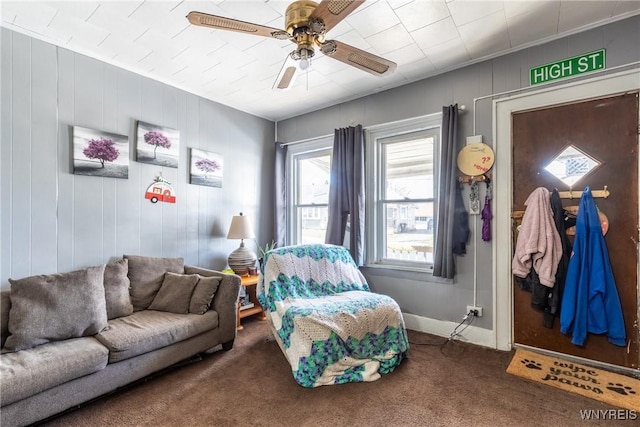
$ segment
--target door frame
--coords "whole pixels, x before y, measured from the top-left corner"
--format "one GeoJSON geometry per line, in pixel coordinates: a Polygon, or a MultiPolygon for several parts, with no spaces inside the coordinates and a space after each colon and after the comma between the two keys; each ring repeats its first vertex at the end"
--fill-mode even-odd
{"type": "MultiPolygon", "coordinates": [[[[493,248],[493,305],[495,313],[493,321],[493,328],[495,339],[495,348],[502,350],[510,350],[514,347],[513,314],[513,279],[511,267],[513,252],[511,231],[512,187],[512,125],[511,114],[515,112],[581,101],[633,91],[640,91],[640,71],[635,69],[543,89],[494,100],[493,105],[493,126],[495,158],[494,173],[494,190],[495,208],[494,212],[495,237],[493,248]]],[[[640,299],[640,287],[638,293],[640,299]]],[[[640,301],[638,306],[640,311],[640,301]]]]}

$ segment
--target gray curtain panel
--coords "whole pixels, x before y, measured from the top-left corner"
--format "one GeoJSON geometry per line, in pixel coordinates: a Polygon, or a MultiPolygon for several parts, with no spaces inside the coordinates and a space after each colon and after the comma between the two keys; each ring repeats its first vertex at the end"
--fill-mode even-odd
{"type": "Polygon", "coordinates": [[[434,251],[434,265],[433,276],[450,279],[454,278],[456,273],[455,260],[453,251],[454,239],[454,220],[457,180],[456,175],[457,167],[456,163],[458,139],[458,104],[443,107],[442,128],[442,137],[439,162],[440,166],[438,204],[436,215],[436,235],[434,251]]]}
{"type": "Polygon", "coordinates": [[[328,208],[328,221],[325,242],[329,244],[344,245],[347,227],[349,223],[349,250],[356,264],[360,266],[364,264],[364,241],[363,243],[365,214],[365,140],[362,125],[357,125],[353,127],[335,129],[334,138],[328,208]]]}
{"type": "Polygon", "coordinates": [[[284,146],[280,143],[276,142],[275,155],[275,164],[274,168],[275,174],[274,180],[275,184],[274,223],[274,238],[278,247],[286,246],[286,214],[287,208],[286,185],[286,166],[287,146],[284,146]]]}

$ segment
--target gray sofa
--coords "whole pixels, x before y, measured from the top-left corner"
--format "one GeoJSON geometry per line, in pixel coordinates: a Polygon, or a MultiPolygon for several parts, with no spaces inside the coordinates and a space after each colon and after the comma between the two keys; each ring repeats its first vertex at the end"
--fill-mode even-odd
{"type": "Polygon", "coordinates": [[[67,273],[35,276],[17,280],[10,279],[11,291],[1,291],[0,302],[2,353],[0,357],[0,423],[3,427],[28,425],[69,409],[219,345],[226,350],[232,349],[236,331],[237,300],[241,281],[239,276],[196,267],[184,266],[182,258],[155,258],[125,255],[122,259],[108,264],[67,273]]]}

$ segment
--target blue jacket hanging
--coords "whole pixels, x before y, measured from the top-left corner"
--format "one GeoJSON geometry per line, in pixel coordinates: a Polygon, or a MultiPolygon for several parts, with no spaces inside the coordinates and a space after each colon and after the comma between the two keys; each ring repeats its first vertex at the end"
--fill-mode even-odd
{"type": "Polygon", "coordinates": [[[572,344],[583,345],[588,333],[606,334],[610,343],[620,346],[626,346],[625,326],[620,302],[597,209],[590,188],[586,187],[581,198],[578,212],[573,250],[569,263],[560,313],[560,329],[563,334],[572,334],[572,344]]]}

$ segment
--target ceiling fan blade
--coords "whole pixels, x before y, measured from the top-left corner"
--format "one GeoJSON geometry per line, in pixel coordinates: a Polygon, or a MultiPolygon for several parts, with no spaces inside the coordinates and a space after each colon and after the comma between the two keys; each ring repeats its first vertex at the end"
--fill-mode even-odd
{"type": "Polygon", "coordinates": [[[272,89],[277,90],[287,90],[292,87],[299,72],[296,62],[290,53],[285,60],[283,65],[273,85],[272,89]]]}
{"type": "Polygon", "coordinates": [[[186,16],[191,24],[211,28],[238,32],[246,34],[251,34],[288,40],[291,36],[285,31],[280,29],[269,27],[247,22],[215,15],[206,14],[201,12],[192,11],[186,16]]]}
{"type": "Polygon", "coordinates": [[[397,65],[396,63],[352,46],[335,40],[328,40],[320,45],[320,50],[326,55],[332,58],[370,73],[379,76],[391,73],[394,71],[397,65]]]}
{"type": "Polygon", "coordinates": [[[309,19],[319,19],[323,21],[325,26],[325,32],[328,31],[349,15],[353,11],[364,3],[364,0],[349,1],[345,0],[341,1],[331,0],[322,0],[317,6],[314,11],[310,14],[309,19]]]}

